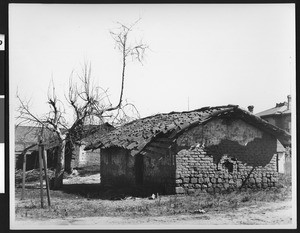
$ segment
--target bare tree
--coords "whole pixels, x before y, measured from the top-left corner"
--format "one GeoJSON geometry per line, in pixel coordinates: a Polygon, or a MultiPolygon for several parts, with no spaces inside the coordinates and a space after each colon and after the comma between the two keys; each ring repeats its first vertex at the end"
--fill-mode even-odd
{"type": "Polygon", "coordinates": [[[141,64],[144,58],[145,52],[148,47],[149,46],[145,44],[141,41],[137,43],[132,44],[129,39],[129,36],[132,31],[134,26],[140,21],[140,17],[138,20],[129,26],[127,26],[118,22],[119,26],[119,27],[117,31],[118,32],[110,31],[110,33],[116,44],[116,48],[119,50],[122,55],[122,68],[121,79],[122,81],[119,102],[115,107],[112,107],[105,110],[105,111],[109,111],[119,109],[121,108],[124,88],[125,74],[128,56],[132,58],[132,60],[138,60],[141,64]]]}
{"type": "Polygon", "coordinates": [[[18,110],[18,119],[23,123],[33,123],[37,125],[42,126],[53,132],[58,137],[58,156],[55,175],[54,189],[59,189],[62,185],[63,174],[65,170],[68,174],[72,171],[71,162],[75,146],[86,136],[84,132],[84,125],[88,122],[94,122],[96,118],[99,124],[106,121],[105,118],[112,119],[112,123],[116,123],[120,124],[125,122],[131,118],[126,113],[126,108],[130,108],[138,113],[134,105],[126,102],[124,104],[123,96],[126,73],[126,68],[129,56],[134,61],[142,62],[144,57],[145,52],[148,46],[142,42],[138,43],[130,43],[129,36],[132,31],[134,26],[139,22],[140,19],[129,26],[119,23],[117,31],[110,33],[116,44],[116,48],[120,51],[122,58],[121,85],[118,103],[112,104],[109,98],[108,91],[98,86],[94,86],[91,80],[91,63],[85,63],[80,74],[72,72],[69,81],[69,87],[68,92],[65,98],[68,104],[64,104],[61,100],[57,98],[54,84],[50,85],[48,93],[47,102],[50,108],[49,112],[43,116],[37,116],[30,111],[29,102],[23,101],[17,92],[17,98],[20,104],[18,110]],[[65,106],[69,106],[73,110],[74,116],[74,120],[67,123],[66,116],[65,106]],[[80,83],[74,81],[75,74],[80,83]]]}
{"type": "Polygon", "coordinates": [[[17,117],[21,123],[26,124],[33,124],[37,126],[46,128],[55,134],[58,141],[57,148],[58,146],[58,154],[56,170],[54,187],[60,187],[62,183],[63,174],[64,166],[65,144],[65,134],[61,131],[65,126],[65,120],[63,116],[64,111],[59,104],[59,102],[56,95],[54,85],[51,92],[49,87],[48,96],[48,100],[47,102],[50,108],[48,113],[42,116],[38,116],[34,114],[30,111],[29,105],[30,101],[22,100],[17,92],[17,98],[20,104],[17,110],[19,114],[17,117]]]}

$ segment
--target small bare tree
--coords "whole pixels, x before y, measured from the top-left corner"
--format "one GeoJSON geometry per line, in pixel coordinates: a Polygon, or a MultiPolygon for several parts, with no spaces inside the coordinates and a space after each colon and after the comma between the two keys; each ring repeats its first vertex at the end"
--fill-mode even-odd
{"type": "Polygon", "coordinates": [[[17,119],[19,120],[19,124],[28,124],[37,126],[45,128],[49,130],[54,133],[58,141],[57,145],[58,149],[57,165],[56,167],[55,182],[54,186],[57,187],[61,186],[60,182],[62,182],[64,164],[65,146],[66,142],[65,140],[66,136],[62,129],[67,130],[66,122],[64,116],[65,111],[64,110],[63,105],[58,99],[56,94],[54,85],[51,86],[53,87],[49,87],[47,99],[48,99],[49,111],[48,113],[42,116],[38,116],[32,113],[29,106],[30,101],[22,100],[18,92],[17,94],[17,98],[20,104],[17,110],[18,114],[17,119]]]}
{"type": "Polygon", "coordinates": [[[21,123],[33,123],[39,126],[46,128],[55,134],[58,139],[58,156],[55,175],[54,185],[53,189],[59,189],[62,185],[63,175],[64,171],[69,173],[72,171],[71,164],[72,156],[75,147],[86,135],[84,132],[84,124],[88,122],[94,122],[96,118],[99,124],[105,122],[105,118],[112,119],[113,124],[118,124],[126,122],[130,118],[126,113],[126,108],[130,107],[138,113],[134,105],[123,101],[123,96],[127,62],[129,57],[139,62],[143,61],[145,52],[148,46],[142,42],[132,44],[128,38],[134,27],[140,19],[129,26],[125,26],[124,24],[118,23],[119,26],[116,32],[111,31],[110,33],[116,44],[116,48],[121,52],[122,59],[121,86],[119,100],[117,104],[113,105],[110,100],[108,95],[108,91],[100,87],[94,86],[91,80],[91,64],[85,63],[80,74],[76,74],[80,84],[74,81],[74,71],[69,80],[69,86],[68,93],[65,97],[67,101],[67,105],[57,98],[54,84],[51,85],[48,92],[47,101],[50,109],[48,113],[42,116],[38,116],[32,113],[29,106],[29,102],[24,100],[17,94],[17,98],[20,104],[17,112],[19,113],[17,117],[21,123]],[[66,120],[66,115],[65,106],[70,106],[74,114],[74,119],[71,123],[66,120]]]}

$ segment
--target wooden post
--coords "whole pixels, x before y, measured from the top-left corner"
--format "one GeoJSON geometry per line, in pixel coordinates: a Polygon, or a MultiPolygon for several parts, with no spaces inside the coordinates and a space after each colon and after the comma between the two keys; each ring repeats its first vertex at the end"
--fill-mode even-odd
{"type": "Polygon", "coordinates": [[[22,189],[21,200],[24,200],[25,186],[26,166],[26,150],[23,155],[23,172],[22,176],[23,174],[22,181],[22,189]]]}
{"type": "Polygon", "coordinates": [[[38,146],[39,150],[39,169],[40,173],[39,171],[40,179],[40,192],[41,204],[41,208],[43,208],[44,207],[43,202],[43,184],[42,169],[43,164],[42,161],[42,152],[43,154],[42,150],[41,141],[40,141],[38,146]]]}
{"type": "Polygon", "coordinates": [[[43,161],[44,169],[46,184],[47,195],[48,201],[48,206],[51,206],[50,196],[50,192],[49,181],[47,173],[47,159],[46,161],[47,156],[45,155],[47,155],[47,151],[44,148],[44,146],[42,146],[43,154],[42,152],[43,157],[43,161]]]}

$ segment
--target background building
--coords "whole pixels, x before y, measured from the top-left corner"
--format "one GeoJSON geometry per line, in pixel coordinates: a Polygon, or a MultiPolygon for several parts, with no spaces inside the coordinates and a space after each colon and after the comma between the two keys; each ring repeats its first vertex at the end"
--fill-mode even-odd
{"type": "MultiPolygon", "coordinates": [[[[291,97],[289,94],[287,97],[287,101],[280,103],[276,103],[275,107],[266,110],[258,113],[255,115],[257,116],[282,129],[283,129],[289,133],[291,133],[291,97]]],[[[278,170],[279,173],[291,174],[291,153],[290,151],[291,145],[287,146],[289,147],[283,148],[279,141],[277,142],[278,146],[278,152],[277,156],[278,170]]]]}

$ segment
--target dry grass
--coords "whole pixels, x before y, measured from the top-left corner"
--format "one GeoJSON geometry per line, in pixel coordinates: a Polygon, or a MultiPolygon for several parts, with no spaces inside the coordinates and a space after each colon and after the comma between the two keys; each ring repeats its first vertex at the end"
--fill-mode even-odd
{"type": "Polygon", "coordinates": [[[100,172],[100,165],[91,165],[89,166],[88,166],[77,168],[76,169],[81,177],[83,176],[87,176],[97,174],[101,173],[100,172]]]}
{"type": "MultiPolygon", "coordinates": [[[[88,166],[79,168],[76,169],[77,172],[79,177],[83,177],[100,173],[100,166],[98,165],[92,165],[88,166]]],[[[26,171],[25,175],[25,179],[26,183],[29,182],[35,182],[39,181],[39,169],[32,169],[34,170],[30,170],[26,171]]],[[[22,169],[20,169],[15,171],[15,183],[16,185],[20,185],[22,183],[22,179],[23,173],[22,169]]],[[[49,178],[50,179],[54,177],[55,171],[50,169],[47,169],[47,173],[49,178]]],[[[69,177],[68,174],[64,173],[64,178],[68,178],[69,177]]],[[[43,170],[43,179],[45,179],[44,172],[43,170]]]]}
{"type": "Polygon", "coordinates": [[[16,218],[33,218],[37,219],[75,217],[110,216],[122,216],[126,217],[149,216],[161,216],[181,214],[190,214],[199,213],[199,209],[206,212],[221,211],[232,211],[239,208],[261,203],[283,201],[291,198],[291,190],[290,179],[282,176],[277,187],[260,190],[254,190],[236,191],[225,194],[213,194],[203,193],[196,195],[173,195],[165,196],[161,195],[157,198],[153,200],[146,198],[129,197],[124,194],[124,200],[110,200],[114,194],[116,190],[104,189],[99,185],[94,185],[78,186],[77,190],[71,186],[61,191],[51,191],[52,206],[47,208],[46,196],[44,200],[46,208],[40,208],[39,189],[35,188],[26,190],[25,200],[20,200],[21,189],[16,188],[16,218]]]}
{"type": "MultiPolygon", "coordinates": [[[[34,170],[30,170],[26,171],[25,176],[25,181],[28,182],[34,182],[39,181],[39,169],[32,169],[34,170]]],[[[22,183],[22,181],[23,171],[20,169],[15,171],[15,184],[18,185],[22,183]]],[[[47,173],[49,178],[55,177],[54,176],[54,171],[49,169],[47,169],[47,173]]],[[[43,173],[43,179],[45,179],[44,172],[43,173]]]]}

